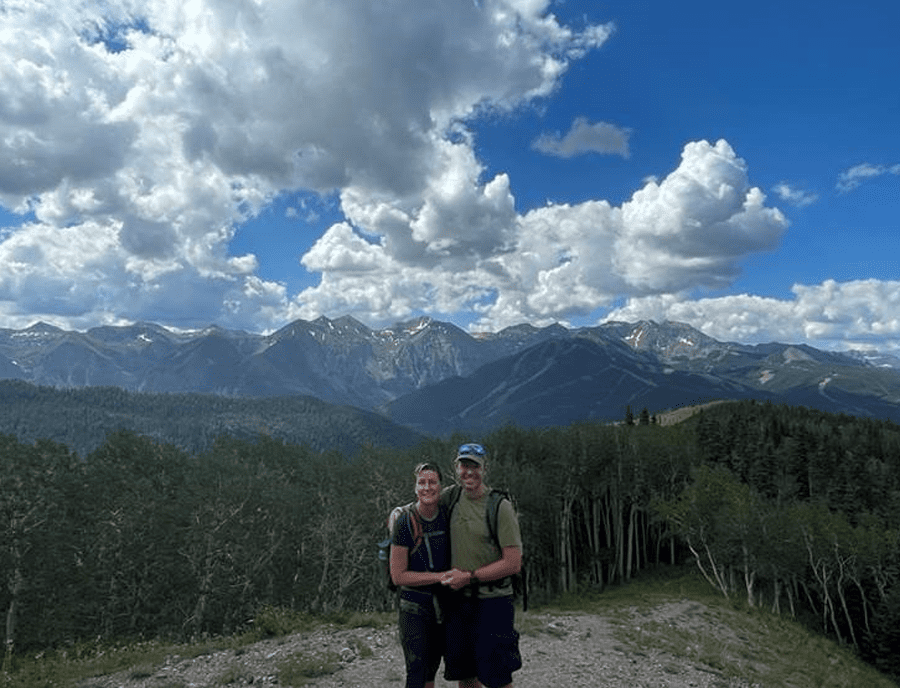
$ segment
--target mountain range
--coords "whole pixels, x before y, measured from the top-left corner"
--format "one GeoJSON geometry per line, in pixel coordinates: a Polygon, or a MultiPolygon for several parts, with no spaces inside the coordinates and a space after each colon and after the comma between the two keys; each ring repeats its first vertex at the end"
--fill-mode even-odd
{"type": "Polygon", "coordinates": [[[84,332],[66,331],[41,322],[23,330],[0,329],[0,378],[60,389],[112,387],[138,393],[194,393],[233,398],[306,397],[377,413],[416,431],[443,435],[455,430],[483,432],[510,422],[526,427],[562,425],[583,420],[618,421],[628,409],[658,411],[720,399],[756,399],[900,421],[900,361],[896,357],[822,351],[808,346],[775,343],[752,345],[718,341],[687,325],[674,322],[609,323],[587,328],[515,326],[496,333],[470,334],[451,324],[424,317],[376,331],[348,316],[332,320],[322,317],[314,321],[298,320],[267,336],[213,327],[184,333],[148,323],[93,328],[84,332]]]}

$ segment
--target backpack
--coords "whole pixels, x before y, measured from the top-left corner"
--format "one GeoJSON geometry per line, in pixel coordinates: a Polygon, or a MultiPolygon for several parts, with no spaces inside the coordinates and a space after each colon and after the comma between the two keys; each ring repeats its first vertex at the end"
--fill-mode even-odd
{"type": "Polygon", "coordinates": [[[378,542],[378,559],[380,563],[385,586],[390,592],[397,592],[397,586],[393,583],[390,573],[390,548],[399,517],[404,513],[409,514],[410,521],[415,544],[409,555],[414,554],[424,540],[422,533],[422,527],[414,501],[405,505],[395,507],[391,512],[387,521],[388,537],[378,542]]]}
{"type": "MultiPolygon", "coordinates": [[[[498,530],[499,511],[501,502],[505,499],[511,503],[515,511],[518,511],[514,498],[508,491],[491,487],[488,497],[486,512],[486,518],[488,531],[495,545],[500,549],[498,530]]],[[[514,597],[522,601],[523,611],[527,611],[527,600],[528,596],[527,583],[527,573],[524,559],[519,573],[515,574],[511,577],[514,597]]],[[[449,522],[453,511],[462,493],[462,487],[458,485],[453,485],[442,493],[441,501],[447,504],[447,517],[449,522]]]]}

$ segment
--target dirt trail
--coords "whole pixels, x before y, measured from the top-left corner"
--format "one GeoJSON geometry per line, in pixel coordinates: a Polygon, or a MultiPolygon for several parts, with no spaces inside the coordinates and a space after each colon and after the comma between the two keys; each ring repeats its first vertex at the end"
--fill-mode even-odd
{"type": "MultiPolygon", "coordinates": [[[[324,629],[263,641],[235,651],[228,650],[192,658],[170,657],[163,666],[132,670],[83,682],[80,688],[200,688],[208,686],[272,686],[288,684],[284,666],[316,657],[329,658],[338,669],[317,677],[310,677],[305,685],[323,688],[401,688],[404,684],[404,663],[395,628],[324,629]]],[[[519,615],[523,668],[514,675],[517,688],[556,686],[602,686],[606,688],[748,688],[755,685],[747,681],[725,677],[713,667],[655,650],[635,651],[614,638],[614,621],[601,615],[528,613],[519,615]]],[[[662,605],[651,612],[631,612],[628,624],[664,623],[680,629],[695,630],[708,624],[703,604],[691,602],[662,605]]],[[[435,688],[448,688],[452,685],[439,677],[435,688]]]]}

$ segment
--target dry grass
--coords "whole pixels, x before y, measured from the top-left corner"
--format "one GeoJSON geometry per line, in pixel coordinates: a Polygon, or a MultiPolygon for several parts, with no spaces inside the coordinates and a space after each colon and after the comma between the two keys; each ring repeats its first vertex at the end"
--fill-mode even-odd
{"type": "Polygon", "coordinates": [[[674,425],[687,419],[706,408],[723,403],[727,403],[726,400],[718,400],[707,403],[698,405],[682,407],[656,414],[659,425],[664,426],[674,425]]]}
{"type": "Polygon", "coordinates": [[[680,576],[664,578],[651,576],[642,578],[593,598],[590,604],[591,611],[615,620],[617,638],[632,651],[657,650],[677,658],[686,658],[715,670],[722,676],[747,680],[758,686],[802,688],[897,688],[898,684],[859,659],[850,648],[838,644],[806,628],[798,622],[762,609],[749,609],[743,604],[729,600],[716,593],[690,569],[680,576]]]}
{"type": "MultiPolygon", "coordinates": [[[[612,686],[656,685],[749,686],[769,688],[899,688],[895,682],[859,660],[852,652],[788,619],[759,609],[749,609],[716,593],[691,569],[666,569],[602,591],[579,591],[516,617],[530,663],[517,685],[540,685],[569,670],[569,685],[587,685],[602,664],[606,684],[612,686]]],[[[393,614],[362,615],[322,618],[269,610],[255,633],[192,645],[141,643],[111,647],[99,647],[20,661],[14,673],[0,676],[0,687],[30,688],[59,687],[95,688],[125,685],[135,688],[184,688],[188,685],[237,686],[255,685],[262,676],[271,676],[284,686],[300,686],[312,682],[330,686],[351,680],[344,672],[360,672],[359,685],[390,686],[402,680],[402,656],[394,645],[396,618],[393,614]],[[203,669],[203,675],[166,670],[192,663],[203,669]],[[346,649],[356,658],[349,665],[340,658],[346,649]]]]}

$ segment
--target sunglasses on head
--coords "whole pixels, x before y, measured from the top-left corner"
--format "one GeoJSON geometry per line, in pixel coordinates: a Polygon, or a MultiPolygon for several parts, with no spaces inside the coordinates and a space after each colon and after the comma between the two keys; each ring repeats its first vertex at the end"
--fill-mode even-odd
{"type": "Polygon", "coordinates": [[[480,457],[485,457],[486,452],[482,445],[475,443],[468,443],[460,446],[457,453],[460,458],[468,455],[480,457]]]}

